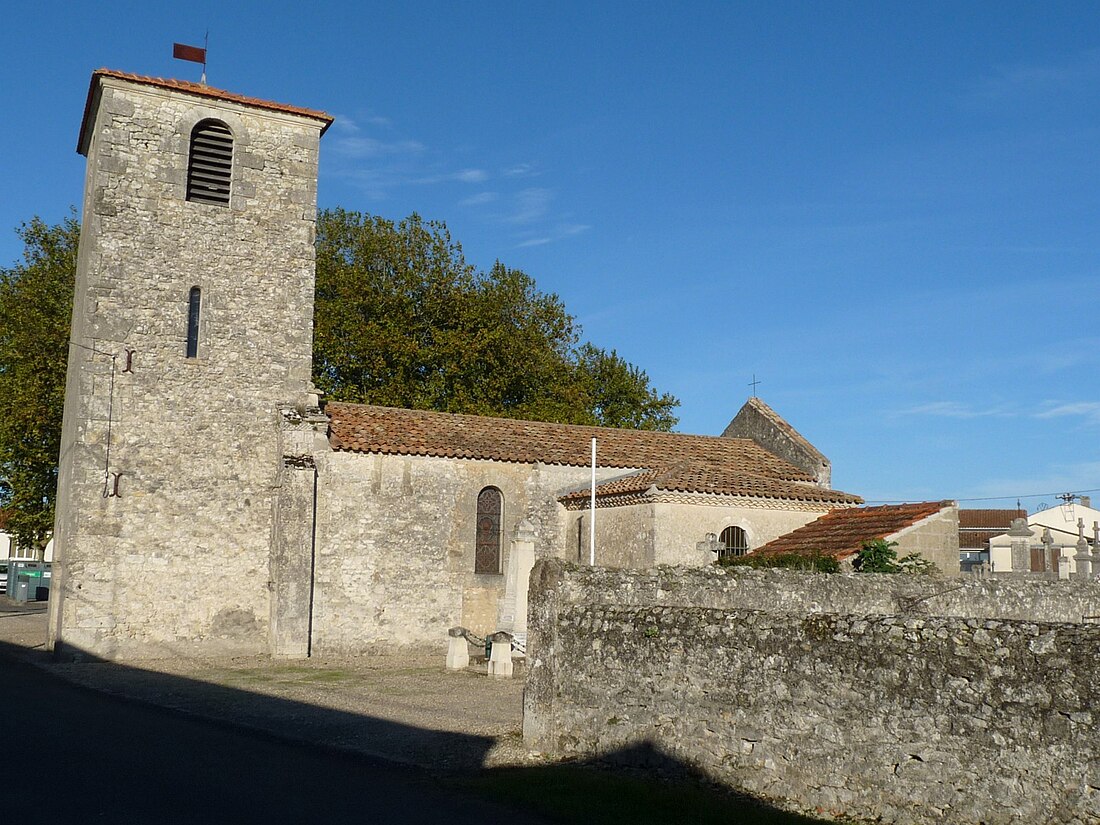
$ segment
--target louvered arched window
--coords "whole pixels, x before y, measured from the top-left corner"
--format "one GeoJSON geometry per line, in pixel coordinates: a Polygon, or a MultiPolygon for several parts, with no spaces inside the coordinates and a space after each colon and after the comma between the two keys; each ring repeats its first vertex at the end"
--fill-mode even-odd
{"type": "Polygon", "coordinates": [[[475,545],[475,573],[499,574],[501,570],[501,544],[503,505],[503,495],[497,488],[488,487],[481,490],[477,500],[476,534],[475,545]]]}
{"type": "Polygon", "coordinates": [[[233,138],[229,127],[220,121],[208,119],[198,123],[191,132],[187,183],[186,200],[225,206],[229,205],[233,146],[233,138]]]}
{"type": "Polygon", "coordinates": [[[748,542],[747,535],[744,529],[735,526],[731,526],[724,529],[721,534],[719,540],[719,558],[745,555],[748,551],[748,542]]]}

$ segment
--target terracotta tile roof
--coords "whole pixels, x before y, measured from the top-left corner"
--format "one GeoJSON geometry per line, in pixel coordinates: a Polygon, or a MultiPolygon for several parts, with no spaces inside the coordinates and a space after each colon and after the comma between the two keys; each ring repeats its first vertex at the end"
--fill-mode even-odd
{"type": "MultiPolygon", "coordinates": [[[[833,503],[858,504],[862,501],[859,497],[836,490],[826,489],[805,481],[788,481],[766,476],[756,475],[734,466],[713,464],[706,462],[683,462],[673,466],[646,471],[599,484],[596,489],[597,497],[646,492],[651,488],[666,492],[693,492],[833,503]]],[[[589,500],[590,490],[584,489],[572,492],[558,499],[564,503],[589,500]]]]}
{"type": "Polygon", "coordinates": [[[93,111],[93,104],[98,93],[101,78],[114,78],[134,83],[172,90],[201,97],[235,103],[271,111],[282,112],[322,121],[321,135],[323,134],[335,119],[325,112],[241,95],[194,82],[145,76],[102,68],[94,71],[92,75],[79,137],[77,151],[84,155],[87,145],[87,131],[90,127],[89,120],[93,111]]]}
{"type": "Polygon", "coordinates": [[[1027,518],[1026,509],[959,509],[959,539],[960,549],[988,549],[989,539],[1005,532],[1009,529],[1014,518],[1027,518]]]}
{"type": "Polygon", "coordinates": [[[952,505],[951,501],[939,501],[834,510],[812,522],[772,541],[754,552],[761,554],[797,553],[802,554],[822,553],[841,559],[857,553],[865,542],[888,537],[952,505]]]}
{"type": "Polygon", "coordinates": [[[1027,518],[1027,510],[1012,508],[1010,509],[959,509],[959,528],[990,529],[1008,530],[1011,525],[1012,520],[1016,518],[1027,518]]]}
{"type": "Polygon", "coordinates": [[[643,491],[656,484],[659,489],[789,498],[799,500],[859,503],[858,497],[812,485],[812,477],[763,449],[749,439],[715,437],[527,421],[332,402],[324,409],[331,419],[329,434],[333,450],[462,458],[576,466],[589,466],[591,437],[598,439],[598,462],[599,466],[647,471],[608,483],[606,494],[643,491]]]}

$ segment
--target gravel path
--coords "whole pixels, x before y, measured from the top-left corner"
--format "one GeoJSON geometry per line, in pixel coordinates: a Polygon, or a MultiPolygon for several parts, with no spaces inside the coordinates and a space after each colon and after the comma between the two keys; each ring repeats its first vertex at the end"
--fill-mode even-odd
{"type": "Polygon", "coordinates": [[[445,651],[410,650],[351,658],[274,661],[266,657],[200,660],[188,659],[157,660],[128,665],[113,663],[54,663],[44,651],[46,621],[45,604],[17,605],[0,595],[0,652],[21,657],[64,679],[100,691],[276,735],[283,738],[354,751],[435,770],[454,771],[504,765],[536,764],[542,761],[524,750],[521,738],[523,671],[519,667],[515,679],[489,679],[482,664],[457,673],[444,669],[445,651]]]}

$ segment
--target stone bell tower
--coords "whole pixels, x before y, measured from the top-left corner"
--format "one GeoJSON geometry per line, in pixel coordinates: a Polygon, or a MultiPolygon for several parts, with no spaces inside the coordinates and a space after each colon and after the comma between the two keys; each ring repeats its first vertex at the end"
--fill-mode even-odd
{"type": "Polygon", "coordinates": [[[272,586],[270,566],[276,492],[281,473],[280,406],[309,406],[312,336],[318,141],[333,119],[321,112],[240,96],[199,84],[100,70],[93,73],[77,147],[87,165],[69,356],[55,530],[55,583],[50,606],[50,645],[61,653],[133,658],[201,651],[208,655],[267,651],[272,586]]]}

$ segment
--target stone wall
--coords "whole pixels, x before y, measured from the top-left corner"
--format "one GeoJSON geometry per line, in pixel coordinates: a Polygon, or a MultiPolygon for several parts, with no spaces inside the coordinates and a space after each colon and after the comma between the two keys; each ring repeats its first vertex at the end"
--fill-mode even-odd
{"type": "Polygon", "coordinates": [[[529,748],[559,754],[621,756],[643,741],[721,781],[795,809],[902,823],[1094,822],[1100,820],[1100,740],[1095,727],[1095,686],[1100,678],[1100,625],[1080,623],[1082,615],[1097,615],[1100,587],[1094,583],[925,581],[895,576],[827,576],[775,571],[705,570],[614,571],[576,568],[558,562],[537,564],[532,576],[529,641],[533,659],[525,696],[524,736],[529,748]],[[1039,617],[1073,618],[1078,623],[1043,621],[1039,617]]]}
{"type": "Polygon", "coordinates": [[[747,438],[814,477],[817,483],[826,488],[831,486],[831,464],[829,460],[755,396],[746,402],[723,432],[722,437],[747,438]]]}
{"type": "MultiPolygon", "coordinates": [[[[380,643],[445,643],[447,628],[460,624],[481,635],[498,629],[501,601],[505,594],[511,537],[522,520],[529,521],[535,536],[535,558],[589,559],[589,514],[586,510],[565,510],[557,498],[589,483],[590,468],[431,457],[319,451],[316,455],[318,497],[313,640],[318,651],[349,653],[380,643]],[[473,573],[477,493],[489,485],[501,490],[504,500],[501,574],[473,573]]],[[[715,557],[694,547],[708,529],[717,533],[730,524],[745,525],[752,536],[769,536],[801,525],[818,514],[810,510],[777,510],[742,501],[735,504],[641,503],[597,508],[597,563],[609,567],[648,567],[658,560],[673,558],[684,564],[708,565],[715,557]]],[[[599,481],[623,475],[622,469],[599,468],[599,481]]]]}
{"type": "Polygon", "coordinates": [[[109,657],[170,655],[200,649],[206,655],[266,651],[270,615],[269,556],[280,461],[278,405],[297,402],[310,380],[319,121],[105,77],[92,111],[65,406],[56,526],[57,561],[51,607],[51,642],[109,657]],[[226,122],[233,133],[232,198],[227,207],[184,199],[191,129],[206,117],[226,122]],[[185,358],[189,292],[201,288],[198,358],[185,358]],[[116,486],[104,487],[104,469],[119,474],[116,486]]]}
{"type": "Polygon", "coordinates": [[[710,531],[720,536],[725,527],[736,526],[742,528],[746,534],[750,551],[759,548],[768,542],[817,519],[832,507],[827,504],[808,502],[758,500],[754,502],[733,497],[711,497],[718,500],[725,498],[730,502],[724,506],[676,501],[669,501],[655,504],[655,543],[654,564],[700,566],[707,565],[715,560],[715,555],[709,551],[696,550],[696,545],[710,531]]]}
{"type": "Polygon", "coordinates": [[[943,509],[938,513],[896,533],[889,538],[897,543],[896,551],[899,558],[914,553],[935,564],[943,575],[956,576],[960,574],[958,506],[951,506],[943,509]]]}
{"type": "MultiPolygon", "coordinates": [[[[497,630],[500,602],[505,592],[509,545],[519,523],[526,519],[534,529],[536,558],[566,553],[568,529],[565,512],[556,498],[586,481],[590,472],[587,468],[428,457],[332,452],[318,456],[317,558],[314,615],[314,642],[320,652],[354,652],[378,643],[445,643],[449,626],[462,625],[482,634],[497,630]],[[475,523],[477,494],[489,485],[503,493],[501,574],[474,574],[475,523]]],[[[621,471],[599,470],[601,479],[621,471]]]]}

